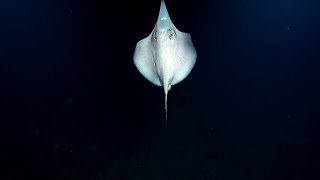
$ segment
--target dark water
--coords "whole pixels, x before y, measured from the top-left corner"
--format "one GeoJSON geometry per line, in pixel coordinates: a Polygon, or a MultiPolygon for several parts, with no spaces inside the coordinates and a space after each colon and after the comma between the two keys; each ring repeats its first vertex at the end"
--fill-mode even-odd
{"type": "Polygon", "coordinates": [[[188,78],[170,90],[168,102],[168,126],[165,125],[164,96],[161,88],[153,85],[143,78],[135,68],[132,58],[136,42],[149,35],[157,19],[160,1],[128,1],[36,0],[1,0],[0,5],[0,104],[0,152],[0,180],[43,179],[98,179],[170,180],[183,179],[234,180],[238,179],[267,180],[275,179],[306,180],[320,179],[319,131],[320,95],[320,3],[315,0],[228,0],[196,1],[170,0],[166,2],[171,19],[179,30],[190,33],[199,55],[196,65],[188,78]]]}

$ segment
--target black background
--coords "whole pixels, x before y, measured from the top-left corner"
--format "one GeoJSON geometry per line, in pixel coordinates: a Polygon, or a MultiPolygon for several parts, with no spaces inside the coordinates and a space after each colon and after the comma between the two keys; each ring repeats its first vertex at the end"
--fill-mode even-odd
{"type": "Polygon", "coordinates": [[[319,131],[320,85],[320,3],[316,0],[221,0],[203,1],[167,0],[166,4],[173,23],[181,31],[190,33],[198,53],[196,65],[190,75],[183,82],[171,88],[168,99],[168,125],[165,125],[164,96],[163,89],[148,82],[135,68],[132,57],[136,43],[151,33],[159,13],[160,1],[32,0],[1,0],[0,5],[0,148],[0,180],[15,179],[177,179],[288,179],[320,179],[319,131]]]}

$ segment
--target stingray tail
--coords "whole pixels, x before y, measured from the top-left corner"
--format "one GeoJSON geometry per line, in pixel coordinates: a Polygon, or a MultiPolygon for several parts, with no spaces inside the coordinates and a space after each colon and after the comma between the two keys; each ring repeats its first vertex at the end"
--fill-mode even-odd
{"type": "Polygon", "coordinates": [[[165,104],[166,118],[166,126],[167,124],[167,95],[169,94],[165,93],[165,104]]]}

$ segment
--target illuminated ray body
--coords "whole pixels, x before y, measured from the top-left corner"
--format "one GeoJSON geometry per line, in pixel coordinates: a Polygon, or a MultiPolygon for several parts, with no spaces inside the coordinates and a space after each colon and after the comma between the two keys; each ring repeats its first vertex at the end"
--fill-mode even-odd
{"type": "Polygon", "coordinates": [[[149,36],[139,41],[136,46],[133,59],[136,66],[139,71],[144,77],[157,86],[163,86],[165,95],[166,123],[167,121],[167,100],[168,92],[171,88],[171,86],[180,82],[186,78],[194,66],[197,57],[197,53],[189,34],[180,31],[175,27],[170,18],[164,1],[162,0],[159,15],[155,27],[149,36]]]}

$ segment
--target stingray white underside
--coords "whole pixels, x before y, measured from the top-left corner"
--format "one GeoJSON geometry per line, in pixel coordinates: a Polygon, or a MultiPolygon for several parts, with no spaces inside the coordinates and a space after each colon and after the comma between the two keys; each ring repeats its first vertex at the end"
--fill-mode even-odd
{"type": "MultiPolygon", "coordinates": [[[[174,85],[182,81],[188,76],[195,64],[197,55],[189,34],[181,32],[177,32],[177,38],[179,39],[176,43],[176,48],[169,49],[165,52],[172,51],[173,57],[170,62],[172,74],[172,81],[167,85],[174,85]]],[[[137,68],[142,75],[147,79],[154,84],[158,86],[163,86],[161,75],[158,71],[157,68],[159,65],[160,67],[159,58],[155,57],[153,52],[157,50],[152,47],[151,39],[152,33],[149,36],[142,40],[137,43],[136,48],[134,55],[134,61],[137,68]]]]}
{"type": "Polygon", "coordinates": [[[197,57],[197,53],[189,34],[180,31],[175,27],[170,18],[167,9],[163,0],[162,0],[158,19],[153,30],[149,36],[139,41],[136,46],[133,58],[136,66],[139,71],[144,77],[157,86],[163,86],[166,97],[172,85],[174,85],[184,80],[189,74],[194,66],[197,57]]]}

